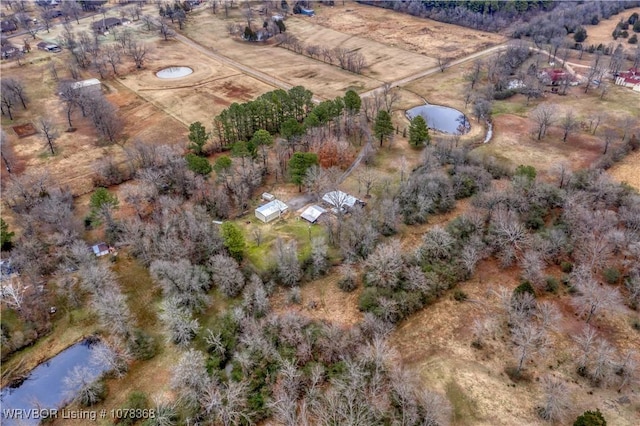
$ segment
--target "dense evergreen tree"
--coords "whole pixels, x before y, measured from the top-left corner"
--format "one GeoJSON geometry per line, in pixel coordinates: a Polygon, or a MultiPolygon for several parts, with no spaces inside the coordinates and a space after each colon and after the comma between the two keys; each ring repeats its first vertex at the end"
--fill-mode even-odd
{"type": "Polygon", "coordinates": [[[426,123],[423,117],[417,114],[411,121],[409,129],[409,144],[416,147],[422,146],[424,144],[430,144],[430,137],[426,123]]]}
{"type": "Polygon", "coordinates": [[[382,146],[384,140],[393,134],[394,130],[395,130],[392,122],[390,114],[385,110],[380,110],[377,115],[374,126],[374,132],[376,136],[380,141],[380,146],[382,146]]]}
{"type": "Polygon", "coordinates": [[[308,168],[319,163],[317,154],[311,153],[295,152],[289,162],[289,167],[292,181],[299,186],[299,191],[301,191],[304,178],[308,168]]]}

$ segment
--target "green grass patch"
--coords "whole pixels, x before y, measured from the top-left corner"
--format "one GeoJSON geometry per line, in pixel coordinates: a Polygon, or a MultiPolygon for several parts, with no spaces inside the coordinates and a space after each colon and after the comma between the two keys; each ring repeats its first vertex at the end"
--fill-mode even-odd
{"type": "Polygon", "coordinates": [[[286,241],[293,240],[297,241],[298,257],[301,261],[311,254],[311,239],[317,237],[325,235],[325,230],[321,225],[311,224],[289,213],[288,218],[276,220],[268,224],[263,223],[254,217],[247,219],[246,217],[235,222],[243,230],[247,244],[245,252],[245,257],[258,271],[266,271],[268,268],[273,257],[273,244],[277,238],[281,238],[286,241]],[[254,235],[255,231],[261,233],[261,240],[259,246],[256,242],[254,235]]]}
{"type": "Polygon", "coordinates": [[[458,383],[451,379],[446,385],[445,389],[446,395],[452,406],[452,419],[454,424],[461,425],[473,424],[474,420],[478,420],[476,416],[477,410],[477,403],[469,397],[458,383]]]}
{"type": "Polygon", "coordinates": [[[516,100],[504,100],[502,101],[494,101],[492,111],[492,115],[496,116],[502,114],[511,114],[521,116],[525,116],[528,110],[533,107],[524,105],[520,102],[516,102],[516,100]]]}
{"type": "Polygon", "coordinates": [[[123,293],[127,296],[129,307],[136,320],[137,326],[146,330],[151,333],[155,334],[157,319],[156,308],[161,298],[161,292],[153,282],[147,269],[136,260],[119,257],[112,268],[117,275],[123,293]]]}

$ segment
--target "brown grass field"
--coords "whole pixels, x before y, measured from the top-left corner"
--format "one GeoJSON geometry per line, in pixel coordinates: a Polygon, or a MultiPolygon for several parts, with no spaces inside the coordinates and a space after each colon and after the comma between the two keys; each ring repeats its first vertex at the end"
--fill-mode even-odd
{"type": "MultiPolygon", "coordinates": [[[[608,19],[602,20],[596,25],[585,25],[584,27],[587,31],[587,38],[584,43],[588,46],[602,44],[605,46],[612,44],[616,47],[619,42],[626,49],[632,49],[636,46],[627,43],[626,39],[618,38],[618,40],[614,40],[612,34],[616,26],[620,20],[626,20],[635,12],[640,14],[640,7],[636,7],[634,8],[627,9],[617,15],[613,15],[608,19]]],[[[567,36],[567,41],[574,42],[572,35],[567,36]]],[[[634,33],[630,26],[628,31],[630,37],[634,33]]]]}
{"type": "MultiPolygon", "coordinates": [[[[538,382],[541,376],[548,373],[567,379],[573,410],[576,414],[598,406],[610,424],[629,426],[637,424],[637,414],[635,404],[624,404],[617,401],[620,396],[614,389],[599,389],[593,393],[583,381],[576,381],[571,361],[574,353],[570,337],[574,330],[580,330],[583,322],[569,314],[559,333],[554,333],[549,365],[538,363],[528,363],[526,368],[531,379],[514,384],[504,373],[504,367],[514,356],[505,348],[501,334],[489,339],[482,350],[470,347],[471,338],[468,324],[479,316],[495,316],[498,309],[496,300],[489,297],[491,289],[501,286],[512,288],[518,284],[514,271],[502,270],[492,262],[483,262],[471,280],[462,284],[460,288],[469,296],[468,302],[459,303],[448,296],[409,318],[393,332],[391,341],[404,362],[421,377],[427,386],[447,394],[453,405],[453,425],[501,425],[508,426],[517,424],[538,425],[546,424],[536,416],[535,407],[540,403],[539,386],[538,382]]],[[[640,345],[640,339],[622,315],[607,315],[600,326],[610,331],[612,340],[624,340],[629,347],[640,345]]],[[[556,301],[561,309],[568,301],[564,295],[556,301]]]]}
{"type": "Polygon", "coordinates": [[[399,13],[391,10],[362,5],[349,0],[344,7],[341,2],[337,2],[335,7],[316,7],[316,16],[312,18],[313,22],[340,32],[373,40],[381,43],[424,55],[431,58],[443,57],[454,58],[459,58],[506,41],[502,35],[475,30],[399,13]]]}

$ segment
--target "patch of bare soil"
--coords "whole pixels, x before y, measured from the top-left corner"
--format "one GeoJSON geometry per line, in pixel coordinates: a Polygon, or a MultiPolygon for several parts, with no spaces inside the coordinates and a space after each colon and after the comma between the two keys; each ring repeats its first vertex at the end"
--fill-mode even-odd
{"type": "Polygon", "coordinates": [[[32,123],[28,123],[26,124],[14,126],[12,128],[18,137],[21,138],[33,135],[37,133],[37,129],[35,127],[32,123]]]}

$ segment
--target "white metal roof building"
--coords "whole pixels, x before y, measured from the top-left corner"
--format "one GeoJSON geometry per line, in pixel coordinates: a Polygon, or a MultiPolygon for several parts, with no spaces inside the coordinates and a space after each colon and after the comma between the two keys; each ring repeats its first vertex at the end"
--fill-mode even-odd
{"type": "Polygon", "coordinates": [[[269,222],[280,217],[284,213],[288,210],[288,206],[283,202],[276,199],[255,209],[255,216],[259,219],[265,223],[269,222]]]}
{"type": "Polygon", "coordinates": [[[100,93],[102,90],[101,81],[95,78],[91,78],[86,80],[78,81],[71,84],[71,88],[74,90],[83,92],[84,93],[100,93]]]}
{"type": "Polygon", "coordinates": [[[362,203],[361,201],[354,197],[348,194],[338,190],[339,191],[332,191],[327,193],[323,196],[322,200],[331,205],[337,208],[342,208],[344,207],[351,208],[358,203],[362,203]]]}
{"type": "Polygon", "coordinates": [[[316,205],[311,205],[313,206],[310,206],[306,209],[304,211],[301,215],[302,218],[310,222],[311,223],[315,223],[322,214],[326,212],[326,210],[325,209],[321,207],[316,205]]]}

